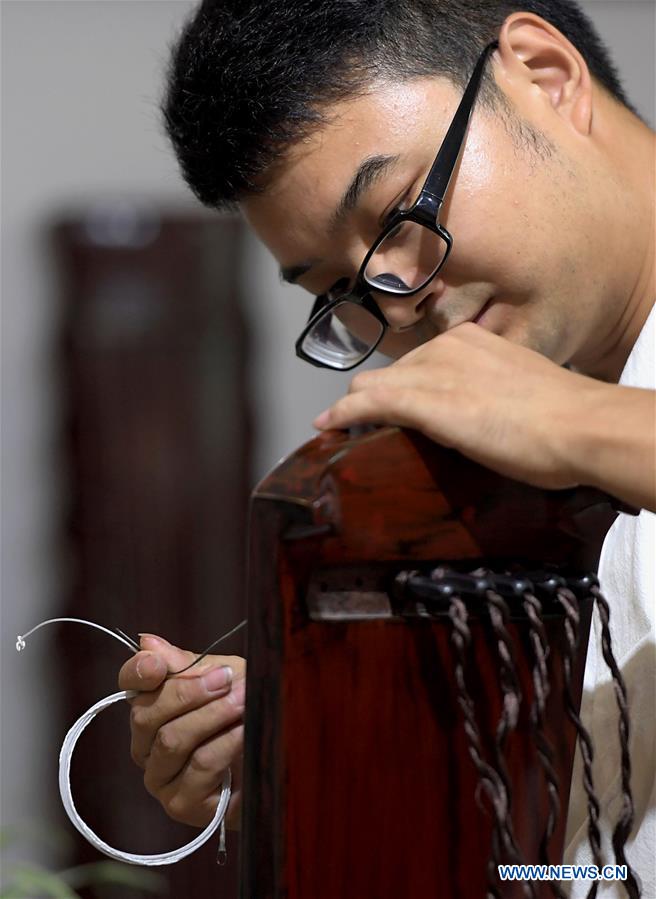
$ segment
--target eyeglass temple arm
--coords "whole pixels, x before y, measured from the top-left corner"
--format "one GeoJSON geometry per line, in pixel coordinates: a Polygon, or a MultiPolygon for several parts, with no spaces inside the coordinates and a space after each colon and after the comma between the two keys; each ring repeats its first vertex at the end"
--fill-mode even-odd
{"type": "Polygon", "coordinates": [[[318,312],[327,304],[328,300],[326,293],[316,296],[307,321],[311,321],[318,312]]]}
{"type": "Polygon", "coordinates": [[[436,199],[440,206],[443,202],[452,176],[464,143],[464,139],[478,93],[485,65],[491,53],[499,47],[496,40],[486,47],[478,61],[450,126],[444,138],[440,149],[426,180],[424,189],[436,199]]]}

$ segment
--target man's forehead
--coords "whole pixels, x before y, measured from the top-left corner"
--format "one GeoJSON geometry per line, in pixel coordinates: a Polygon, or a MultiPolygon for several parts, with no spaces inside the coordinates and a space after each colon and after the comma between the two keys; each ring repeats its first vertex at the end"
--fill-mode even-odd
{"type": "Polygon", "coordinates": [[[339,223],[340,212],[350,211],[349,192],[353,193],[359,175],[381,173],[381,181],[397,172],[415,173],[431,163],[459,100],[453,85],[444,79],[423,78],[397,84],[377,82],[364,94],[335,104],[325,110],[325,121],[291,148],[276,165],[262,192],[247,198],[243,204],[246,218],[284,268],[306,261],[339,223]]]}
{"type": "Polygon", "coordinates": [[[443,79],[423,78],[399,84],[376,81],[365,94],[335,104],[322,111],[326,119],[315,129],[287,150],[276,164],[261,193],[247,199],[244,205],[258,216],[258,209],[286,204],[293,196],[328,197],[334,202],[336,196],[341,196],[364,161],[384,157],[411,157],[437,146],[455,108],[453,86],[443,79]]]}

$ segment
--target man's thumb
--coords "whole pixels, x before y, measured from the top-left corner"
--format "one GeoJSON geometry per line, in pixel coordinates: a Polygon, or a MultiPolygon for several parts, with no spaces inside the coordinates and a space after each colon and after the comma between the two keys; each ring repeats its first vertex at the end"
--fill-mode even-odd
{"type": "MultiPolygon", "coordinates": [[[[159,656],[166,662],[169,672],[174,672],[186,667],[198,657],[195,653],[181,649],[171,644],[163,638],[152,634],[140,634],[140,645],[142,649],[155,653],[159,656]]],[[[199,672],[195,671],[192,673],[196,674],[199,672]]]]}

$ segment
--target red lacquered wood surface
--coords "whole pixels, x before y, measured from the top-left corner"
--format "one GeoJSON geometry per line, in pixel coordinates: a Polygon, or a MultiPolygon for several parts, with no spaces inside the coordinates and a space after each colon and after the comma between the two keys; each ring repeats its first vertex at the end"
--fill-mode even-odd
{"type": "MultiPolygon", "coordinates": [[[[422,562],[500,560],[566,564],[576,569],[595,568],[602,538],[614,515],[602,495],[587,491],[545,492],[505,479],[411,433],[388,427],[356,437],[330,432],[304,446],[269,475],[254,492],[251,507],[249,658],[242,861],[242,899],[476,899],[485,896],[492,820],[476,804],[477,777],[468,752],[455,692],[449,625],[443,620],[394,616],[358,602],[362,595],[383,596],[393,571],[422,562]],[[329,597],[341,589],[352,607],[330,621],[312,605],[312,595],[329,597]]],[[[532,689],[525,623],[511,624],[524,700],[518,728],[508,741],[507,762],[511,779],[515,830],[526,859],[536,862],[546,811],[546,793],[528,718],[532,689]]],[[[551,653],[552,691],[547,714],[547,732],[554,745],[562,805],[566,809],[575,737],[562,707],[562,620],[547,619],[551,653]]],[[[484,628],[473,620],[473,658],[467,674],[486,740],[492,740],[502,705],[496,651],[484,628]]],[[[560,860],[564,828],[564,814],[551,844],[551,861],[560,860]]],[[[580,693],[585,653],[582,647],[574,674],[580,693]]],[[[582,646],[586,647],[590,608],[583,608],[582,646]]],[[[508,886],[503,896],[522,895],[508,886]]]]}

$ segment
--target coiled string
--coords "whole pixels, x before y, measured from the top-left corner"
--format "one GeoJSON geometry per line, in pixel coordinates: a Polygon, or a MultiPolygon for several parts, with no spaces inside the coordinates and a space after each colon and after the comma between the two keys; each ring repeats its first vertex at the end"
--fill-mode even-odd
{"type": "MultiPolygon", "coordinates": [[[[205,830],[189,843],[178,849],[163,853],[151,855],[134,854],[113,848],[103,841],[83,820],[75,807],[70,784],[70,769],[75,746],[81,734],[99,713],[115,703],[133,698],[138,695],[138,691],[120,691],[102,699],[84,713],[69,730],[62,744],[59,759],[59,788],[63,806],[71,822],[87,841],[101,852],[113,859],[133,865],[154,866],[174,864],[197,850],[220,828],[221,830],[217,860],[222,865],[226,859],[225,836],[225,817],[231,797],[231,770],[227,769],[221,784],[219,801],[214,817],[205,830]]],[[[82,624],[100,630],[122,643],[135,653],[140,651],[139,644],[117,628],[112,630],[93,622],[75,618],[54,618],[42,622],[23,635],[18,635],[16,642],[16,651],[25,650],[27,637],[46,625],[65,622],[82,624]]],[[[246,619],[216,640],[189,665],[179,671],[168,673],[167,679],[188,670],[207,656],[218,644],[227,639],[247,624],[246,619]]]]}

